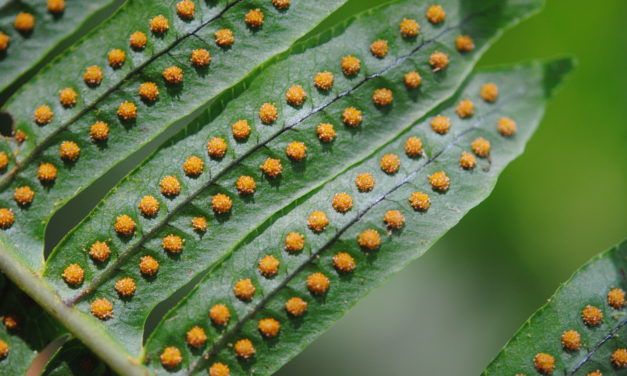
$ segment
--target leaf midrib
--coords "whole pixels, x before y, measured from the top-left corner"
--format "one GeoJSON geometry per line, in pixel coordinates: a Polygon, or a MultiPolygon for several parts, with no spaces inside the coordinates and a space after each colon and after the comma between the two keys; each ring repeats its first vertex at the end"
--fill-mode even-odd
{"type": "MultiPolygon", "coordinates": [[[[23,160],[17,160],[13,169],[0,179],[0,190],[6,188],[15,178],[21,169],[28,164],[40,153],[47,148],[51,140],[96,107],[118,89],[136,75],[142,72],[144,68],[155,61],[162,56],[168,53],[182,42],[188,38],[195,35],[202,29],[222,17],[230,9],[243,0],[235,0],[228,4],[217,14],[202,23],[197,27],[191,31],[176,38],[170,45],[153,55],[128,73],[79,112],[42,139],[28,155],[23,160]]],[[[19,146],[15,153],[19,156],[19,146]]]]}
{"type": "MultiPolygon", "coordinates": [[[[213,358],[219,349],[223,347],[229,340],[229,339],[241,329],[245,323],[252,319],[268,302],[290,282],[313,262],[318,259],[321,254],[332,246],[347,231],[355,224],[359,222],[369,211],[382,202],[389,196],[416,177],[420,172],[434,162],[447,151],[454,146],[466,135],[481,128],[477,125],[485,118],[503,108],[504,105],[516,99],[516,96],[512,96],[506,99],[504,97],[499,104],[486,113],[476,119],[473,125],[460,133],[440,150],[413,171],[407,174],[405,178],[377,197],[367,206],[358,213],[347,223],[342,226],[331,239],[324,243],[318,250],[314,252],[299,266],[287,275],[285,279],[266,294],[247,314],[237,321],[235,325],[230,329],[224,332],[218,341],[214,343],[204,356],[200,357],[193,365],[187,375],[191,375],[200,367],[204,360],[213,358]]],[[[413,127],[409,126],[379,148],[355,164],[356,165],[369,159],[376,153],[387,146],[394,140],[413,127]]]]}
{"type": "Polygon", "coordinates": [[[365,77],[352,87],[338,94],[327,102],[311,110],[288,125],[280,129],[265,140],[259,143],[228,164],[205,183],[169,211],[165,217],[147,232],[131,247],[124,252],[102,272],[95,277],[86,287],[73,297],[67,300],[67,304],[74,305],[98,287],[147,241],[165,226],[188,204],[225,174],[238,165],[255,152],[265,146],[284,133],[297,127],[310,117],[327,108],[339,100],[349,95],[369,81],[383,75],[393,69],[428,45],[432,44],[444,35],[463,26],[468,20],[479,15],[484,12],[479,12],[465,18],[458,24],[445,29],[429,40],[424,40],[407,54],[398,58],[393,62],[381,70],[365,77]]]}

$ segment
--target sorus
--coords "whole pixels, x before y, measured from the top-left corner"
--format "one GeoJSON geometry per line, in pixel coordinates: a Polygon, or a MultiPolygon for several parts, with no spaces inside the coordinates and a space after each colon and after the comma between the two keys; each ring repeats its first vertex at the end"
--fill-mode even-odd
{"type": "Polygon", "coordinates": [[[295,253],[301,251],[304,247],[305,241],[303,235],[299,233],[295,232],[291,232],[286,236],[285,241],[285,250],[291,253],[295,253]]]}
{"type": "Polygon", "coordinates": [[[15,218],[14,214],[11,209],[5,208],[0,208],[0,228],[5,229],[11,227],[15,220],[15,218]]]}
{"type": "Polygon", "coordinates": [[[342,193],[338,193],[334,195],[332,203],[333,208],[337,211],[343,213],[344,213],[351,209],[353,205],[353,200],[349,194],[343,192],[342,193]]]}
{"type": "Polygon", "coordinates": [[[312,231],[317,232],[321,232],[325,229],[329,222],[329,221],[325,213],[320,211],[313,211],[308,218],[308,226],[312,231]]]}
{"type": "Polygon", "coordinates": [[[70,107],[76,104],[77,99],[78,95],[72,88],[66,88],[59,91],[59,102],[65,107],[70,107]]]}
{"type": "Polygon", "coordinates": [[[176,347],[170,346],[166,347],[160,355],[160,359],[161,363],[165,368],[170,369],[177,368],[175,367],[179,366],[183,359],[180,350],[176,347]]]}
{"type": "Polygon", "coordinates": [[[354,258],[349,254],[345,252],[341,252],[336,254],[333,258],[333,264],[336,270],[341,273],[350,273],[356,268],[356,264],[354,258]]]}
{"type": "Polygon", "coordinates": [[[448,66],[449,62],[449,58],[447,54],[437,51],[433,53],[432,53],[429,60],[429,63],[432,67],[434,72],[437,72],[443,70],[448,66]]]}
{"type": "Polygon", "coordinates": [[[389,210],[384,214],[384,218],[383,219],[386,225],[391,229],[399,229],[404,226],[405,220],[404,215],[398,210],[389,210]]]}
{"type": "Polygon", "coordinates": [[[444,21],[446,17],[446,14],[442,6],[438,5],[431,5],[426,12],[426,17],[430,22],[435,24],[440,23],[444,21]]]}
{"type": "Polygon", "coordinates": [[[603,376],[603,374],[599,371],[601,370],[598,370],[591,372],[586,375],[587,376],[603,376]]]}
{"type": "Polygon", "coordinates": [[[200,175],[203,171],[204,167],[204,163],[202,159],[196,156],[191,156],[187,158],[183,164],[183,168],[186,175],[191,177],[195,177],[200,175]]]}
{"type": "Polygon", "coordinates": [[[227,306],[223,304],[217,304],[212,306],[209,312],[210,318],[214,324],[219,326],[223,326],[227,324],[231,316],[230,312],[227,306]]]}
{"type": "Polygon", "coordinates": [[[160,184],[161,194],[168,196],[174,196],[180,194],[181,188],[180,184],[178,180],[175,176],[166,176],[160,180],[160,184]]]}
{"type": "Polygon", "coordinates": [[[336,136],[336,133],[332,124],[326,123],[320,123],[317,127],[316,132],[317,130],[318,138],[323,142],[332,142],[336,136]]]}
{"type": "Polygon", "coordinates": [[[544,353],[539,353],[534,356],[533,362],[535,367],[537,371],[543,374],[548,375],[552,373],[555,367],[555,361],[554,357],[548,354],[544,353]]]}
{"type": "Polygon", "coordinates": [[[347,126],[352,127],[356,127],[360,125],[363,119],[361,111],[353,107],[349,107],[344,110],[343,113],[342,117],[343,121],[347,126]]]}
{"type": "Polygon", "coordinates": [[[14,21],[14,25],[17,30],[23,33],[30,32],[34,28],[35,24],[35,18],[32,14],[24,12],[19,12],[14,21]]]}
{"type": "Polygon", "coordinates": [[[449,131],[451,124],[450,119],[445,116],[439,115],[440,116],[436,116],[432,119],[431,126],[433,130],[434,131],[439,134],[445,134],[449,131]]]}
{"type": "Polygon", "coordinates": [[[399,157],[395,154],[386,154],[381,158],[380,162],[380,166],[383,171],[388,174],[392,174],[396,173],[399,169],[400,165],[399,157]]]}
{"type": "Polygon", "coordinates": [[[323,274],[319,272],[315,272],[308,276],[307,281],[307,286],[310,292],[315,295],[321,295],[325,294],[328,290],[330,286],[330,280],[323,274]]]}
{"type": "Polygon", "coordinates": [[[7,314],[9,315],[4,316],[2,320],[4,324],[8,331],[13,332],[14,332],[20,329],[20,324],[21,320],[17,315],[11,314],[7,314]]]}
{"type": "Polygon", "coordinates": [[[91,66],[87,67],[83,75],[84,82],[89,86],[96,86],[100,84],[103,78],[103,74],[102,69],[98,66],[93,65],[95,66],[91,66]]]}
{"type": "Polygon", "coordinates": [[[334,81],[334,76],[331,72],[325,71],[324,72],[320,72],[315,75],[313,81],[316,87],[322,90],[329,90],[332,88],[334,81]]]}
{"type": "Polygon", "coordinates": [[[384,88],[380,88],[382,89],[376,89],[373,94],[372,99],[373,102],[376,106],[383,107],[387,106],[391,104],[393,100],[393,94],[391,90],[384,88]]]}
{"type": "Polygon", "coordinates": [[[279,159],[268,158],[260,167],[264,174],[268,176],[273,178],[276,177],[282,173],[283,168],[281,163],[279,159]]]}
{"type": "Polygon", "coordinates": [[[226,141],[222,138],[218,137],[214,137],[208,141],[207,146],[207,150],[209,155],[213,158],[222,158],[225,154],[227,150],[227,146],[226,141]]]}
{"type": "Polygon", "coordinates": [[[276,319],[272,318],[266,318],[258,321],[258,330],[264,337],[268,338],[272,338],[276,337],[279,333],[281,325],[276,319]]]}
{"type": "Polygon", "coordinates": [[[113,305],[110,301],[105,298],[96,298],[91,305],[91,313],[96,317],[101,320],[105,320],[109,319],[113,317],[113,305]]]}
{"type": "Polygon", "coordinates": [[[600,324],[603,318],[603,314],[601,310],[594,306],[590,305],[586,305],[582,311],[581,316],[583,321],[587,326],[592,327],[596,326],[600,324]]]}
{"type": "Polygon", "coordinates": [[[207,336],[205,332],[202,328],[198,326],[193,326],[186,334],[186,340],[189,346],[197,348],[203,347],[207,340],[207,336]]]}
{"type": "Polygon", "coordinates": [[[292,85],[288,90],[285,95],[286,100],[290,105],[295,106],[299,106],[303,104],[307,97],[307,94],[301,85],[292,85]]]}
{"type": "Polygon", "coordinates": [[[184,240],[178,235],[170,234],[162,239],[162,248],[166,251],[172,254],[177,254],[182,251],[183,247],[184,240]]]}
{"type": "Polygon", "coordinates": [[[477,156],[482,157],[487,157],[489,154],[491,149],[491,145],[489,141],[481,137],[477,137],[471,144],[471,148],[472,150],[477,156]]]}
{"type": "Polygon", "coordinates": [[[255,193],[256,189],[256,183],[254,179],[252,177],[248,176],[240,176],[236,182],[236,187],[237,189],[240,194],[251,194],[255,193]]]}
{"type": "Polygon", "coordinates": [[[266,277],[271,277],[277,274],[280,263],[278,259],[271,255],[267,255],[259,260],[258,267],[259,272],[266,277]]]}
{"type": "Polygon", "coordinates": [[[48,184],[54,182],[57,177],[57,168],[53,164],[49,163],[43,163],[39,166],[37,175],[39,180],[42,184],[48,184]]]}
{"type": "Polygon", "coordinates": [[[8,344],[5,341],[1,340],[0,341],[0,359],[3,359],[7,357],[9,353],[10,348],[8,344]]]}
{"type": "Polygon", "coordinates": [[[157,15],[159,16],[156,16],[150,20],[149,25],[151,32],[155,33],[156,34],[162,34],[166,32],[169,28],[169,24],[167,19],[162,15],[157,15]]]}
{"type": "Polygon", "coordinates": [[[420,26],[419,25],[415,20],[411,19],[403,19],[400,24],[399,27],[401,33],[403,37],[408,38],[414,37],[417,36],[420,30],[420,26]]]}
{"type": "Polygon", "coordinates": [[[264,22],[264,13],[259,9],[251,9],[245,16],[245,21],[248,26],[252,28],[258,28],[262,26],[264,22]]]}
{"type": "Polygon", "coordinates": [[[285,309],[291,316],[296,317],[300,317],[306,312],[308,303],[302,299],[298,297],[291,297],[285,304],[285,309]]]}
{"type": "Polygon", "coordinates": [[[621,309],[625,304],[625,291],[619,288],[616,288],[609,291],[607,297],[607,301],[610,306],[616,309],[621,309]]]}
{"type": "Polygon", "coordinates": [[[459,159],[459,164],[462,168],[467,169],[473,169],[476,165],[476,159],[473,154],[472,154],[468,152],[462,152],[459,159]]]}
{"type": "Polygon", "coordinates": [[[80,148],[75,142],[71,141],[63,141],[60,145],[59,149],[61,158],[66,161],[72,162],[77,160],[80,155],[80,148]]]}
{"type": "Polygon", "coordinates": [[[147,41],[147,37],[143,32],[139,31],[134,31],[129,38],[129,43],[132,48],[136,50],[140,50],[144,48],[146,45],[147,41]]]}
{"type": "Polygon", "coordinates": [[[472,101],[468,99],[464,99],[457,104],[456,111],[457,113],[460,118],[466,118],[473,115],[474,113],[474,105],[472,101]]]}
{"type": "Polygon", "coordinates": [[[124,51],[120,49],[113,49],[108,52],[108,61],[109,65],[113,68],[117,68],[121,67],[124,63],[125,61],[126,55],[124,51]]]}
{"type": "Polygon", "coordinates": [[[195,10],[195,4],[193,1],[189,0],[182,0],[176,4],[176,10],[179,17],[186,20],[189,20],[194,18],[195,10]]]}
{"type": "Polygon", "coordinates": [[[242,279],[238,281],[234,286],[233,291],[236,297],[242,300],[246,301],[251,300],[254,295],[255,291],[255,287],[250,279],[242,279]]]}
{"type": "Polygon", "coordinates": [[[510,118],[506,117],[501,117],[503,118],[500,118],[497,124],[497,131],[502,135],[506,137],[513,135],[517,130],[517,125],[515,121],[510,118]]]}
{"type": "Polygon", "coordinates": [[[612,357],[611,355],[611,360],[613,364],[616,368],[627,368],[627,349],[621,348],[619,348],[613,352],[612,357]]]}
{"type": "Polygon", "coordinates": [[[192,226],[195,231],[204,232],[206,231],[207,227],[207,219],[204,217],[194,217],[192,220],[192,226]]]}
{"type": "Polygon", "coordinates": [[[406,140],[404,148],[406,153],[409,157],[414,157],[419,156],[422,154],[423,150],[423,146],[421,138],[413,137],[414,136],[410,137],[406,140]]]}
{"type": "Polygon", "coordinates": [[[385,40],[377,40],[371,44],[370,49],[371,52],[375,57],[382,58],[386,56],[388,52],[388,42],[385,40]]]}
{"type": "Polygon", "coordinates": [[[212,207],[213,211],[217,214],[225,214],[231,211],[232,205],[232,201],[226,194],[218,193],[212,197],[212,207]]]}
{"type": "Polygon", "coordinates": [[[371,191],[374,187],[375,183],[375,178],[369,173],[360,173],[355,179],[355,184],[360,192],[367,192],[371,191]]]}
{"type": "Polygon", "coordinates": [[[104,242],[100,241],[95,241],[90,247],[89,254],[91,258],[99,262],[104,262],[110,257],[111,251],[108,245],[104,242]]]}
{"type": "Polygon", "coordinates": [[[8,155],[4,152],[0,152],[0,170],[5,169],[7,166],[9,162],[9,159],[8,155]]]}
{"type": "Polygon", "coordinates": [[[215,32],[214,37],[217,45],[221,47],[226,48],[230,46],[234,43],[235,39],[234,40],[233,32],[229,29],[222,29],[215,32]]]}
{"type": "Polygon", "coordinates": [[[415,89],[420,86],[422,82],[422,78],[420,74],[418,72],[412,71],[413,72],[409,72],[404,75],[404,80],[405,84],[408,89],[415,89]]]}
{"type": "Polygon", "coordinates": [[[146,217],[151,217],[157,214],[159,210],[160,206],[159,201],[154,197],[150,195],[145,195],[140,201],[138,207],[143,215],[148,216],[146,217]]]}
{"type": "Polygon", "coordinates": [[[117,281],[115,285],[115,289],[120,296],[126,298],[133,296],[136,290],[136,285],[133,279],[129,277],[125,277],[117,281]]]}
{"type": "Polygon", "coordinates": [[[211,56],[209,51],[205,49],[196,49],[192,51],[190,60],[193,65],[200,68],[201,67],[205,67],[209,65],[211,61],[211,56]]]}
{"type": "Polygon", "coordinates": [[[118,117],[122,120],[125,121],[130,121],[135,119],[137,115],[137,108],[135,104],[131,102],[125,101],[119,105],[117,112],[118,117]]]}
{"type": "Polygon", "coordinates": [[[183,73],[182,69],[176,66],[171,66],[167,68],[162,72],[162,75],[168,84],[178,84],[182,82],[183,80],[183,73]]]}
{"type": "Polygon", "coordinates": [[[561,339],[562,346],[567,350],[574,351],[579,350],[581,342],[580,334],[574,330],[568,330],[563,332],[561,339]]]}
{"type": "Polygon", "coordinates": [[[133,234],[135,229],[136,225],[135,221],[128,215],[124,214],[117,217],[114,225],[114,229],[119,235],[129,236],[133,234]]]}
{"type": "Polygon", "coordinates": [[[47,2],[47,6],[48,10],[52,13],[60,13],[64,11],[65,7],[65,1],[63,0],[48,0],[47,2]]]}
{"type": "Polygon", "coordinates": [[[291,2],[290,0],[272,0],[272,2],[276,9],[280,10],[284,10],[286,9],[290,6],[291,2]]]}
{"type": "Polygon", "coordinates": [[[381,243],[381,239],[379,234],[376,230],[372,229],[367,229],[358,235],[358,244],[363,248],[367,250],[372,251],[378,249],[381,243]]]}
{"type": "Polygon", "coordinates": [[[34,115],[34,120],[37,124],[41,125],[45,125],[49,123],[52,119],[54,114],[50,108],[50,107],[46,105],[42,105],[35,110],[34,115]]]}
{"type": "Polygon", "coordinates": [[[143,101],[149,102],[153,102],[158,99],[159,94],[159,90],[157,85],[153,82],[145,82],[140,84],[138,92],[143,101]]]}
{"type": "Polygon", "coordinates": [[[235,353],[237,357],[244,359],[248,359],[255,355],[256,351],[254,347],[252,342],[248,339],[240,339],[235,343],[234,348],[235,353]]]}
{"type": "Polygon", "coordinates": [[[429,176],[429,180],[433,190],[444,192],[448,190],[450,183],[450,179],[443,170],[438,172],[436,172],[429,176]]]}
{"type": "Polygon", "coordinates": [[[247,120],[237,120],[232,126],[232,133],[234,137],[238,140],[244,140],[249,136],[251,131],[251,127],[249,125],[247,120]]]}
{"type": "Polygon", "coordinates": [[[216,362],[217,363],[213,363],[209,369],[209,376],[230,376],[230,370],[228,366],[222,363],[216,362]]]}
{"type": "Polygon", "coordinates": [[[489,102],[493,102],[497,100],[499,92],[499,90],[496,84],[492,83],[486,83],[481,87],[480,94],[480,95],[484,101],[489,102]]]}
{"type": "Polygon", "coordinates": [[[455,43],[457,50],[461,52],[468,52],[474,50],[475,47],[473,39],[470,36],[466,35],[461,35],[456,38],[455,43]]]}
{"type": "Polygon", "coordinates": [[[139,268],[141,273],[146,276],[154,276],[158,271],[160,266],[158,261],[151,256],[147,255],[140,258],[139,268]]]}
{"type": "Polygon", "coordinates": [[[10,40],[10,37],[6,34],[2,32],[0,32],[0,52],[2,52],[6,50],[8,48],[10,40]]]}
{"type": "Polygon", "coordinates": [[[307,153],[306,155],[307,148],[305,144],[301,142],[291,142],[286,148],[286,153],[289,158],[295,161],[299,161],[304,159],[305,157],[306,159],[307,153]]]}
{"type": "Polygon", "coordinates": [[[341,64],[343,72],[346,76],[351,76],[356,74],[360,71],[361,63],[359,59],[353,56],[348,56],[342,57],[341,64]]]}
{"type": "Polygon", "coordinates": [[[92,141],[96,142],[100,142],[104,141],[108,139],[109,131],[109,127],[107,123],[100,121],[98,121],[92,125],[90,129],[90,137],[92,141]]]}
{"type": "Polygon", "coordinates": [[[74,263],[75,264],[71,264],[65,268],[61,276],[68,285],[75,286],[79,285],[83,282],[84,278],[84,272],[83,268],[79,265],[74,263]]]}
{"type": "Polygon", "coordinates": [[[24,141],[28,139],[28,137],[25,133],[25,132],[21,130],[18,130],[16,131],[14,136],[16,141],[20,144],[24,142],[24,141]]]}
{"type": "Polygon", "coordinates": [[[278,111],[277,107],[273,104],[269,103],[264,103],[260,108],[258,114],[259,117],[264,124],[270,124],[276,121],[276,120],[278,116],[278,111]]]}
{"type": "Polygon", "coordinates": [[[23,186],[15,189],[14,194],[13,196],[15,201],[20,205],[22,206],[26,206],[32,203],[33,199],[34,199],[35,193],[29,186],[23,186]]]}

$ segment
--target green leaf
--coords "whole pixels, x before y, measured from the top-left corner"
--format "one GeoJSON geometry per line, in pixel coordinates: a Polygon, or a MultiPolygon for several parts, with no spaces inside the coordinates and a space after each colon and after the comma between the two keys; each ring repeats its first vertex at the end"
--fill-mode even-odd
{"type": "Polygon", "coordinates": [[[573,274],[571,278],[560,286],[555,295],[524,324],[485,370],[482,375],[506,375],[523,374],[534,375],[538,374],[534,361],[536,354],[542,353],[550,355],[554,360],[554,375],[586,375],[598,370],[605,376],[624,375],[626,367],[613,363],[612,356],[617,349],[627,349],[627,318],[624,305],[618,305],[619,300],[614,300],[610,305],[609,292],[615,289],[625,290],[625,269],[627,265],[627,239],[616,246],[592,259],[573,274]],[[602,321],[597,325],[587,325],[583,319],[583,310],[588,306],[595,307],[601,311],[603,316],[602,321]],[[580,349],[566,349],[562,342],[563,332],[575,330],[580,336],[580,349]]]}
{"type": "Polygon", "coordinates": [[[176,1],[130,0],[116,14],[46,68],[13,96],[6,109],[13,117],[16,129],[23,131],[29,138],[20,145],[14,140],[0,141],[0,149],[11,155],[11,162],[0,178],[0,205],[13,209],[17,222],[6,232],[33,270],[38,270],[43,264],[43,240],[45,227],[52,215],[65,203],[120,161],[135,151],[183,117],[210,101],[225,90],[240,81],[275,55],[285,50],[346,0],[297,1],[284,11],[277,11],[268,0],[241,1],[197,1],[195,18],[191,21],[181,21],[175,10],[176,1]],[[155,81],[161,93],[155,103],[144,103],[138,96],[138,85],[148,81],[155,81]],[[35,193],[35,201],[28,207],[17,206],[12,197],[14,189],[28,185],[35,193]],[[169,30],[161,36],[152,35],[148,29],[148,19],[160,14],[165,15],[171,24],[169,30]],[[58,154],[62,141],[73,141],[81,148],[80,157],[74,162],[63,161],[58,154]],[[53,184],[42,184],[37,178],[37,170],[42,163],[52,163],[58,170],[58,176],[53,184]],[[212,63],[206,68],[194,68],[190,61],[191,51],[199,48],[210,50],[212,63]],[[106,142],[91,142],[89,129],[97,121],[107,122],[111,132],[106,142]],[[101,66],[104,78],[99,86],[89,87],[83,81],[83,72],[91,65],[101,66]],[[216,47],[213,34],[224,27],[233,30],[236,42],[229,48],[216,47]],[[265,13],[265,24],[254,31],[245,25],[244,15],[257,7],[265,13]],[[116,114],[119,105],[125,101],[136,103],[138,116],[135,121],[121,121],[116,114]],[[162,70],[173,65],[180,67],[184,73],[183,83],[176,85],[165,85],[162,70]],[[148,35],[148,43],[142,51],[134,51],[129,46],[129,34],[139,29],[148,35]],[[78,93],[77,105],[66,108],[59,103],[58,92],[68,86],[78,93]],[[47,104],[55,114],[49,124],[39,126],[33,119],[35,109],[47,104]],[[126,50],[126,62],[116,70],[108,65],[107,54],[113,48],[126,50]]]}
{"type": "Polygon", "coordinates": [[[66,333],[65,329],[61,326],[25,294],[0,273],[0,318],[2,322],[0,326],[0,340],[9,345],[8,355],[0,360],[0,375],[11,375],[24,374],[38,353],[52,341],[66,333]]]}
{"type": "Polygon", "coordinates": [[[96,19],[103,10],[120,2],[112,0],[94,0],[87,2],[67,1],[64,12],[55,12],[49,11],[45,0],[8,0],[0,2],[0,31],[10,37],[8,48],[0,53],[0,68],[2,72],[0,76],[0,92],[13,83],[41,61],[57,46],[96,19]],[[17,30],[15,26],[16,16],[22,12],[28,13],[34,16],[35,25],[31,32],[22,32],[17,30]]]}
{"type": "Polygon", "coordinates": [[[317,190],[323,183],[353,164],[359,162],[407,129],[418,118],[454,93],[481,54],[502,29],[528,15],[540,6],[536,1],[506,3],[494,1],[460,5],[455,1],[443,3],[450,15],[443,25],[432,25],[423,20],[426,3],[417,10],[415,2],[407,0],[392,3],[366,13],[339,29],[333,38],[326,37],[308,42],[256,76],[243,94],[228,103],[215,105],[213,113],[206,113],[120,183],[90,215],[55,248],[46,265],[45,278],[68,303],[76,304],[79,310],[88,314],[94,297],[104,297],[115,303],[115,314],[112,319],[99,323],[133,355],[142,351],[141,342],[145,321],[154,306],[191,281],[194,277],[218,264],[242,242],[261,231],[317,190]],[[235,203],[230,215],[214,215],[211,211],[211,199],[216,192],[227,193],[235,203]],[[302,106],[296,108],[284,103],[285,91],[293,84],[301,84],[310,96],[302,106]],[[166,175],[176,175],[183,186],[180,196],[165,198],[159,191],[159,181],[166,175]],[[78,262],[85,270],[85,282],[80,286],[68,286],[61,277],[65,267],[78,262]],[[284,155],[286,145],[292,141],[304,141],[308,148],[307,162],[290,162],[284,155]],[[122,214],[129,214],[138,225],[132,237],[118,236],[113,229],[115,218],[122,214]],[[418,38],[401,38],[398,24],[405,16],[421,20],[422,32],[418,38]],[[270,179],[260,173],[259,167],[268,156],[281,159],[285,168],[280,178],[270,179]],[[212,159],[207,156],[206,144],[209,139],[218,136],[228,140],[229,150],[222,159],[212,159]],[[173,233],[185,239],[184,252],[178,256],[169,256],[162,250],[162,238],[173,233]],[[341,112],[351,105],[364,111],[364,122],[353,130],[341,124],[341,112]],[[205,172],[197,178],[186,177],[180,168],[183,162],[192,154],[204,160],[205,172]],[[160,200],[161,209],[155,217],[143,217],[138,210],[138,201],[148,193],[160,200]],[[340,68],[340,57],[352,54],[362,60],[361,72],[354,77],[343,77],[340,68]],[[96,241],[106,241],[113,253],[105,263],[94,262],[85,251],[96,241]],[[277,103],[279,119],[272,125],[261,124],[256,112],[264,101],[277,103]],[[251,196],[237,196],[233,182],[242,175],[251,175],[257,182],[257,192],[251,196]],[[138,291],[131,299],[120,300],[113,286],[123,277],[133,277],[138,291]],[[158,274],[150,278],[142,277],[138,269],[139,258],[151,254],[161,265],[158,274]],[[373,90],[383,87],[391,89],[396,98],[389,108],[379,109],[372,103],[373,90]],[[246,141],[236,142],[231,134],[231,124],[240,119],[248,120],[254,130],[246,141]],[[336,81],[329,93],[313,87],[312,78],[318,71],[332,71],[336,81]],[[443,72],[432,72],[428,62],[430,55],[437,50],[446,52],[450,57],[450,64],[443,72]],[[332,144],[323,144],[317,139],[315,129],[319,123],[332,123],[338,135],[332,144]],[[472,34],[477,48],[468,54],[455,50],[455,38],[462,33],[472,34]],[[368,49],[372,42],[382,38],[389,40],[389,54],[383,59],[374,58],[368,49]],[[402,76],[413,69],[421,73],[424,81],[418,90],[406,90],[402,76]],[[205,233],[194,232],[190,222],[196,216],[205,216],[210,224],[205,233]]]}
{"type": "Polygon", "coordinates": [[[362,297],[408,263],[421,255],[445,232],[459,221],[465,213],[488,196],[503,168],[521,152],[540,121],[549,92],[543,86],[549,72],[557,76],[552,79],[556,84],[571,66],[567,59],[483,71],[473,76],[458,94],[417,123],[408,127],[360,161],[351,165],[335,178],[284,209],[280,218],[275,218],[263,230],[248,235],[224,260],[214,267],[193,292],[165,317],[147,342],[147,355],[155,372],[164,372],[158,357],[166,346],[175,346],[183,352],[182,374],[204,373],[211,363],[220,362],[228,365],[234,375],[247,374],[270,375],[335,322],[362,297]],[[478,158],[475,169],[467,170],[459,166],[460,153],[471,149],[470,145],[479,136],[491,141],[490,157],[478,158]],[[226,328],[216,327],[207,317],[210,307],[218,303],[226,304],[233,315],[226,328]],[[186,345],[185,333],[195,325],[202,326],[210,339],[202,350],[191,349],[186,345]],[[293,255],[284,250],[284,238],[290,231],[305,234],[307,247],[301,252],[293,255]],[[320,271],[330,280],[330,289],[323,295],[310,294],[307,285],[309,276],[320,271]],[[259,259],[270,254],[282,262],[278,274],[270,279],[258,272],[259,259]],[[251,279],[257,291],[251,301],[238,300],[234,295],[234,284],[241,279],[251,279]],[[281,322],[281,333],[274,339],[263,338],[257,327],[258,320],[272,318],[281,322]],[[232,345],[242,339],[251,339],[257,351],[252,360],[236,359],[232,345]],[[324,231],[316,233],[308,229],[308,216],[317,209],[326,212],[330,223],[324,231]],[[420,158],[410,158],[402,151],[409,135],[423,139],[425,154],[420,158]],[[345,191],[353,197],[354,207],[346,213],[337,213],[330,204],[334,195],[345,191]],[[295,319],[286,312],[284,305],[291,297],[299,297],[308,302],[307,313],[295,319]],[[497,83],[501,93],[495,104],[482,103],[478,93],[485,82],[497,83]],[[429,124],[437,113],[455,120],[450,132],[443,136],[432,131],[429,124]],[[352,272],[344,273],[334,270],[333,257],[341,252],[349,253],[357,266],[352,272]],[[367,230],[374,230],[382,239],[377,251],[359,247],[357,237],[367,230]],[[391,175],[383,172],[379,165],[381,157],[390,153],[398,154],[401,164],[400,171],[391,175]],[[504,137],[497,132],[496,123],[504,116],[516,119],[519,129],[513,137],[504,137]],[[372,173],[377,183],[371,192],[359,192],[352,181],[361,172],[372,173]],[[431,206],[427,211],[413,210],[408,201],[413,192],[425,192],[430,196],[431,206]],[[443,170],[450,178],[450,186],[446,192],[437,192],[430,186],[429,176],[443,170]],[[470,118],[458,120],[455,110],[457,102],[468,97],[475,103],[475,114],[470,118]],[[391,210],[399,210],[406,220],[402,228],[394,229],[384,224],[384,215],[391,210]]]}
{"type": "Polygon", "coordinates": [[[55,352],[46,365],[41,375],[44,376],[56,376],[83,375],[87,373],[94,376],[102,376],[111,375],[111,371],[102,360],[99,359],[90,351],[78,339],[73,339],[64,344],[55,352]]]}

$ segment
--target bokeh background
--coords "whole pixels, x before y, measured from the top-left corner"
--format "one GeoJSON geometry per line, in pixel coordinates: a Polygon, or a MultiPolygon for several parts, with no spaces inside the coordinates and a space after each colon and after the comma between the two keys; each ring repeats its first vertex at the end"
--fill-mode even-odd
{"type": "MultiPolygon", "coordinates": [[[[484,66],[566,54],[575,55],[580,65],[550,103],[545,118],[524,155],[506,169],[491,196],[468,215],[424,256],[368,296],[329,331],[279,372],[279,376],[341,376],[478,375],[517,329],[555,290],[578,267],[594,255],[627,237],[627,65],[626,0],[603,0],[592,3],[584,0],[547,0],[544,11],[509,32],[491,48],[478,66],[484,66]]],[[[54,217],[46,236],[49,250],[113,185],[180,125],[142,150],[73,200],[54,217]]],[[[380,0],[349,0],[344,7],[315,31],[321,31],[358,12],[384,2],[380,0]]]]}
{"type": "MultiPolygon", "coordinates": [[[[625,28],[627,0],[605,0],[594,2],[579,0],[547,0],[545,10],[507,33],[480,62],[479,67],[567,53],[578,57],[579,66],[549,105],[545,118],[524,155],[505,170],[490,198],[470,213],[424,256],[368,296],[328,332],[279,372],[280,376],[358,375],[362,376],[431,375],[478,375],[517,329],[554,291],[578,267],[594,255],[608,248],[627,236],[627,35],[625,28]]],[[[381,0],[351,0],[325,27],[349,15],[378,4],[381,0]]]]}

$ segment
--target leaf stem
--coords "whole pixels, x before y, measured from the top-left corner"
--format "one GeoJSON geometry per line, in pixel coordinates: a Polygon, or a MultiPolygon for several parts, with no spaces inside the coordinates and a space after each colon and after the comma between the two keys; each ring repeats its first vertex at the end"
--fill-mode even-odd
{"type": "Polygon", "coordinates": [[[21,289],[31,297],[61,323],[119,374],[131,376],[146,376],[151,374],[138,360],[129,354],[111,337],[107,334],[102,326],[93,324],[92,320],[85,314],[81,312],[76,308],[67,306],[56,292],[44,281],[40,275],[29,268],[19,256],[17,251],[6,239],[4,235],[0,233],[0,269],[21,289]]]}

